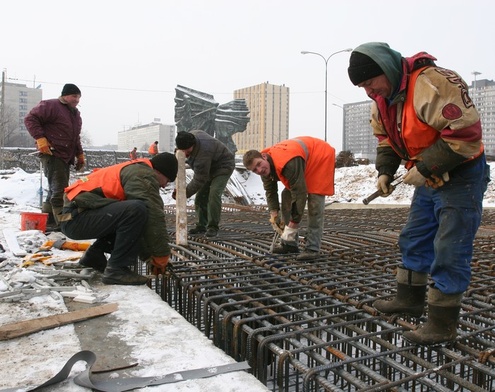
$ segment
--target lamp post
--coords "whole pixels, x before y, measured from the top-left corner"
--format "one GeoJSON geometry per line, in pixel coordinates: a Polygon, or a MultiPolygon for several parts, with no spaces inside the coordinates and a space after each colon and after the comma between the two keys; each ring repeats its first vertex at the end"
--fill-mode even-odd
{"type": "Polygon", "coordinates": [[[333,56],[339,53],[346,52],[350,52],[354,49],[350,48],[348,48],[333,53],[326,57],[319,53],[310,51],[301,51],[301,54],[305,55],[306,54],[311,54],[316,55],[320,57],[324,60],[325,64],[325,141],[327,141],[327,101],[328,97],[327,86],[328,64],[329,59],[333,56]]]}

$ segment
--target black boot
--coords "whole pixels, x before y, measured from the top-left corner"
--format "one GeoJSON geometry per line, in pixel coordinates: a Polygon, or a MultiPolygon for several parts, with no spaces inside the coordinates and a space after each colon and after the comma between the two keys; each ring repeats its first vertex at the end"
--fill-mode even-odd
{"type": "Polygon", "coordinates": [[[299,249],[296,245],[292,245],[282,242],[281,244],[274,247],[272,251],[273,254],[284,254],[299,253],[299,249]]]}
{"type": "Polygon", "coordinates": [[[118,268],[107,267],[104,271],[102,278],[102,283],[112,285],[112,284],[121,285],[143,285],[148,282],[149,278],[136,273],[131,271],[128,267],[116,267],[118,268]]]}
{"type": "Polygon", "coordinates": [[[104,272],[107,264],[107,259],[103,251],[93,246],[90,246],[79,260],[79,264],[84,267],[89,267],[94,269],[100,272],[104,272]]]}
{"type": "Polygon", "coordinates": [[[430,287],[428,295],[428,318],[427,322],[419,326],[416,330],[404,332],[404,338],[414,343],[421,345],[435,345],[453,341],[457,336],[457,326],[461,305],[461,300],[464,293],[456,294],[444,294],[434,287],[430,287]]]}
{"type": "Polygon", "coordinates": [[[399,267],[397,273],[397,290],[396,297],[391,300],[377,300],[373,303],[373,307],[381,313],[388,314],[404,314],[419,317],[423,314],[424,309],[427,283],[428,275],[425,273],[421,273],[399,267]]]}

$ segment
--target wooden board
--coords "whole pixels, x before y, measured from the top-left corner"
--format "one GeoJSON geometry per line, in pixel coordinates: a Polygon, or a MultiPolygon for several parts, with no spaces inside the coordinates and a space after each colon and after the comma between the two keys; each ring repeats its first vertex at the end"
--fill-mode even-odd
{"type": "Polygon", "coordinates": [[[64,325],[111,313],[117,310],[119,304],[115,303],[112,303],[103,305],[74,311],[66,313],[33,319],[5,325],[0,327],[0,341],[27,335],[33,333],[43,330],[54,328],[64,325]]]}
{"type": "Polygon", "coordinates": [[[9,249],[15,257],[22,257],[26,256],[27,253],[21,248],[20,247],[17,240],[17,236],[18,230],[14,230],[10,228],[2,230],[9,249]]]}

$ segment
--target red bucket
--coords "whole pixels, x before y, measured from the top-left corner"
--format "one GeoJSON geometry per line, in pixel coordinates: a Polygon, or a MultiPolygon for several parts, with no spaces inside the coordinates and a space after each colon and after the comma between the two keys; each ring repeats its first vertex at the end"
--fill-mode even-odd
{"type": "Polygon", "coordinates": [[[48,217],[48,213],[25,212],[21,212],[21,230],[25,231],[26,230],[39,230],[45,233],[47,224],[48,217]]]}

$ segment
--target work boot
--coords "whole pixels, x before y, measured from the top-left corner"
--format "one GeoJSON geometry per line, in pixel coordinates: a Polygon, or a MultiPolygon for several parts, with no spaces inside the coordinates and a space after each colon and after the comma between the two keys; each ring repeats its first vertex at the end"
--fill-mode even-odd
{"type": "Polygon", "coordinates": [[[416,330],[404,332],[404,338],[413,343],[421,345],[434,345],[454,341],[457,336],[457,326],[461,305],[461,300],[464,293],[454,294],[443,294],[437,289],[431,286],[428,295],[428,317],[427,322],[418,326],[416,330]]]}
{"type": "Polygon", "coordinates": [[[272,251],[273,254],[284,254],[299,253],[299,249],[296,245],[292,245],[285,243],[282,242],[281,244],[274,247],[272,251]]]}
{"type": "Polygon", "coordinates": [[[104,272],[107,264],[107,259],[103,251],[91,245],[85,252],[79,261],[79,265],[92,268],[100,272],[104,272]]]}
{"type": "Polygon", "coordinates": [[[301,261],[309,261],[314,260],[320,257],[321,256],[320,252],[306,249],[296,257],[296,260],[301,261]]]}
{"type": "Polygon", "coordinates": [[[391,300],[377,300],[371,305],[381,313],[388,314],[394,314],[396,313],[419,317],[423,314],[425,302],[428,274],[416,272],[402,267],[399,267],[397,271],[397,290],[396,297],[391,300]]]}
{"type": "Polygon", "coordinates": [[[205,235],[208,237],[216,237],[218,233],[218,230],[217,230],[213,228],[208,228],[205,235]]]}
{"type": "Polygon", "coordinates": [[[148,282],[149,278],[136,273],[131,271],[128,267],[123,267],[117,268],[107,267],[104,271],[102,278],[102,283],[110,285],[143,285],[148,282]]]}
{"type": "Polygon", "coordinates": [[[206,232],[206,228],[203,226],[197,226],[194,228],[190,229],[188,233],[193,235],[197,234],[201,234],[206,232]]]}

